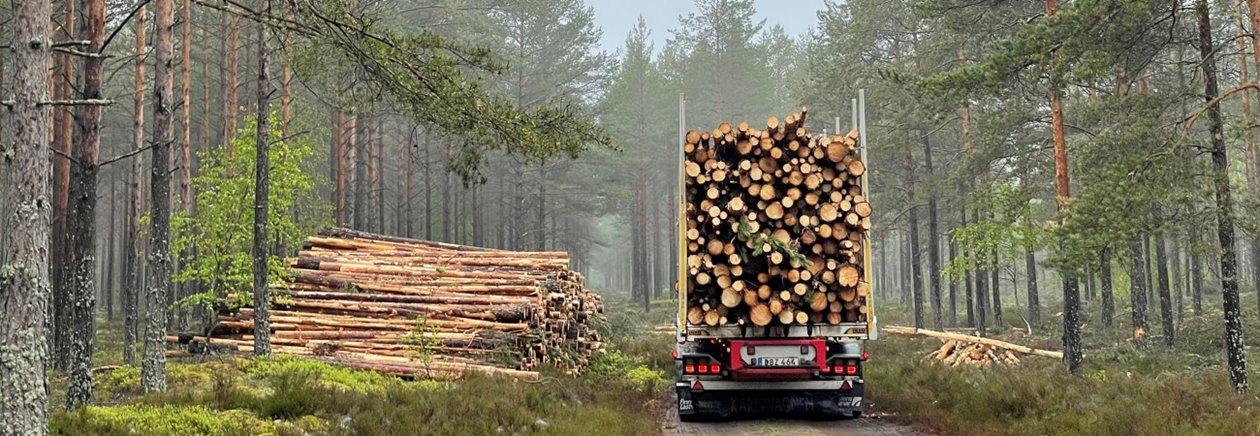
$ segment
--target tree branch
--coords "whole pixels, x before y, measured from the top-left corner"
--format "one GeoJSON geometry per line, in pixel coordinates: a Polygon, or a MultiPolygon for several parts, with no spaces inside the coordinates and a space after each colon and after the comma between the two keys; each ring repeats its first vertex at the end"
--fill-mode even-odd
{"type": "Polygon", "coordinates": [[[136,149],[128,152],[118,156],[113,157],[104,161],[98,164],[98,167],[103,167],[107,165],[121,160],[126,159],[150,149],[152,145],[136,149]]]}
{"type": "Polygon", "coordinates": [[[53,152],[59,156],[68,160],[77,165],[81,163],[72,156],[68,155],[61,151],[50,147],[53,152]]]}

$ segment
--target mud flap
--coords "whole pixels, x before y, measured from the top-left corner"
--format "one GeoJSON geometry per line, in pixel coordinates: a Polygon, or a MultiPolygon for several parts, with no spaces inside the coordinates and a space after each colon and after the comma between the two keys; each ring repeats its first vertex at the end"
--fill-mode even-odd
{"type": "Polygon", "coordinates": [[[713,391],[693,392],[690,387],[677,386],[677,408],[680,419],[685,421],[702,420],[725,420],[736,417],[792,416],[801,418],[826,419],[833,419],[858,416],[863,412],[863,385],[859,383],[851,390],[845,392],[812,390],[776,391],[757,390],[741,391],[713,391]]]}

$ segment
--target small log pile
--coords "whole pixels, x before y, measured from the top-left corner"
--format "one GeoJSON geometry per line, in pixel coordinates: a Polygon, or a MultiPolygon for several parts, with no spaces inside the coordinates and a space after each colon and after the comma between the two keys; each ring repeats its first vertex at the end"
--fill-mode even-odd
{"type": "MultiPolygon", "coordinates": [[[[582,369],[592,354],[603,349],[601,341],[588,322],[603,312],[599,296],[584,289],[582,275],[568,269],[569,259],[565,252],[515,252],[400,238],[342,229],[327,229],[307,239],[307,244],[288,265],[291,281],[273,285],[270,319],[273,352],[306,356],[344,365],[398,375],[455,378],[470,371],[533,379],[537,366],[547,363],[576,373],[582,369]]],[[[191,339],[195,342],[223,346],[242,352],[252,351],[254,309],[247,307],[233,313],[221,313],[209,336],[191,339]]]]}
{"type": "Polygon", "coordinates": [[[1017,365],[1022,362],[1021,355],[1034,355],[1059,359],[1063,359],[1063,353],[1059,352],[1039,349],[983,337],[898,326],[881,327],[882,332],[894,334],[930,336],[940,339],[943,343],[941,347],[928,353],[927,359],[950,366],[969,365],[979,367],[986,367],[994,364],[1009,365],[1017,365]]]}
{"type": "Polygon", "coordinates": [[[979,367],[986,367],[993,364],[1016,365],[1022,362],[1013,351],[1001,349],[992,345],[958,341],[954,340],[944,340],[942,347],[929,353],[927,358],[948,366],[969,365],[979,367]]]}
{"type": "Polygon", "coordinates": [[[689,282],[687,321],[693,325],[751,325],[755,326],[857,322],[866,322],[870,289],[863,276],[863,250],[872,212],[861,186],[866,167],[856,152],[857,131],[835,136],[813,136],[804,128],[807,111],[803,109],[782,119],[768,117],[765,130],[751,127],[747,122],[719,124],[713,131],[690,131],[685,135],[684,156],[689,282]]]}

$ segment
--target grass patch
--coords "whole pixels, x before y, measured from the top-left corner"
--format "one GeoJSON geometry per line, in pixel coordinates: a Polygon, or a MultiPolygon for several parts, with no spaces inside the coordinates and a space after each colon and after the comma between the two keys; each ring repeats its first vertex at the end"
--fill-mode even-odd
{"type": "MultiPolygon", "coordinates": [[[[642,435],[659,433],[659,420],[672,363],[669,354],[671,336],[641,333],[647,318],[619,311],[601,325],[610,351],[593,358],[590,371],[577,379],[545,368],[538,383],[478,375],[458,382],[413,381],[291,357],[249,358],[232,357],[168,361],[166,392],[143,394],[139,367],[124,366],[95,375],[94,405],[72,412],[63,411],[65,377],[54,373],[50,428],[54,434],[95,435],[246,435],[471,434],[530,434],[589,435],[594,428],[607,435],[642,435]]],[[[121,323],[100,323],[97,365],[121,363],[121,323]]]]}
{"type": "MultiPolygon", "coordinates": [[[[1175,346],[1164,347],[1159,336],[1150,337],[1144,349],[1127,340],[1130,335],[1128,313],[1118,310],[1114,328],[1103,329],[1099,320],[1089,319],[1082,330],[1086,356],[1082,375],[1068,375],[1061,361],[1028,355],[1020,367],[952,368],[927,363],[924,355],[940,346],[939,339],[886,335],[868,345],[873,357],[866,369],[868,398],[877,410],[888,412],[897,420],[922,425],[945,435],[993,434],[998,435],[1140,434],[1149,435],[1260,435],[1260,399],[1252,394],[1236,396],[1228,386],[1221,343],[1222,329],[1219,313],[1193,317],[1187,313],[1185,322],[1178,325],[1175,346]]],[[[1043,323],[1032,325],[1034,335],[1027,335],[1017,307],[1008,307],[1003,328],[989,331],[1001,339],[1052,349],[1061,349],[1061,318],[1050,315],[1043,323]]],[[[909,314],[904,308],[884,306],[880,310],[880,322],[885,325],[911,325],[909,314]]],[[[1251,313],[1244,315],[1246,331],[1260,331],[1260,318],[1251,313]]],[[[1151,334],[1161,333],[1158,316],[1151,319],[1151,334]]],[[[1246,336],[1249,347],[1260,344],[1260,336],[1246,336]]],[[[1254,381],[1260,371],[1249,372],[1254,381]]]]}

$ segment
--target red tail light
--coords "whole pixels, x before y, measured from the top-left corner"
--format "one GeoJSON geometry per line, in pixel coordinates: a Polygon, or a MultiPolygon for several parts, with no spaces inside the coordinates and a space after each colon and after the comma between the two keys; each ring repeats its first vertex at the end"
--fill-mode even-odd
{"type": "Polygon", "coordinates": [[[858,371],[858,369],[857,365],[847,365],[845,368],[845,373],[849,375],[857,375],[858,371]]]}
{"type": "Polygon", "coordinates": [[[693,364],[686,364],[684,367],[684,373],[695,373],[696,369],[695,365],[693,364]]]}
{"type": "Polygon", "coordinates": [[[678,353],[675,349],[674,351],[671,351],[671,357],[674,359],[678,359],[678,353]]]}
{"type": "Polygon", "coordinates": [[[830,367],[831,372],[835,373],[836,374],[842,374],[844,373],[844,369],[843,365],[834,365],[830,367]]]}
{"type": "Polygon", "coordinates": [[[703,374],[707,374],[709,371],[709,366],[705,364],[700,364],[699,367],[699,373],[703,374]]]}
{"type": "Polygon", "coordinates": [[[865,352],[864,350],[861,355],[861,360],[865,361],[869,359],[870,357],[870,356],[869,352],[865,352]]]}
{"type": "Polygon", "coordinates": [[[719,364],[710,364],[709,367],[710,372],[715,374],[721,372],[721,369],[719,364]]]}

